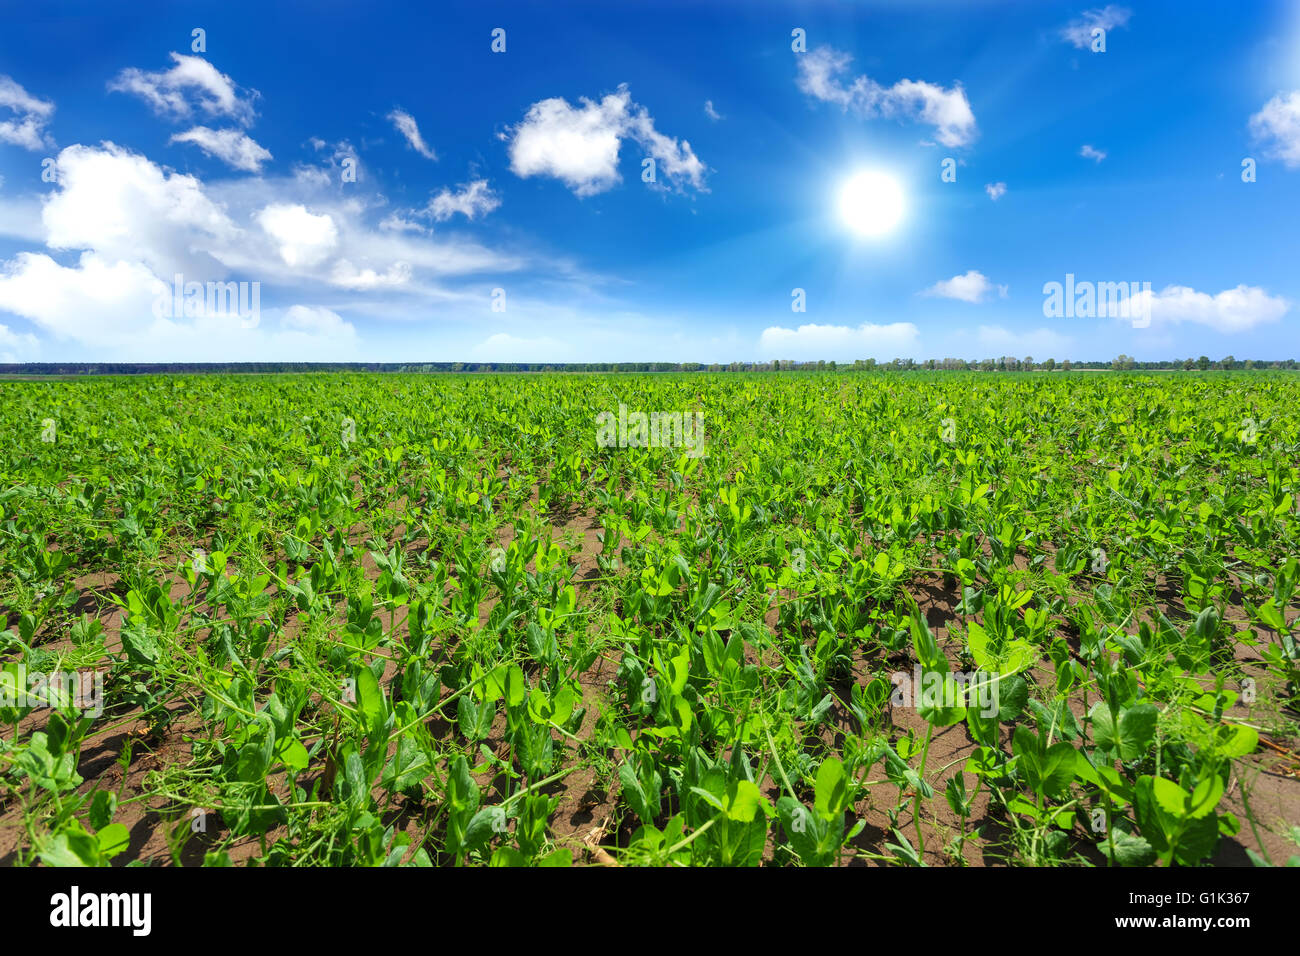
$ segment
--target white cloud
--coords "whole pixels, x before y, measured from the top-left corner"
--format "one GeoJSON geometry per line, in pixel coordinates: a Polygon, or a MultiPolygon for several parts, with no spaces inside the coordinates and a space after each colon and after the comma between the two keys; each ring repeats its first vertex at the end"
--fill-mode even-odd
{"type": "Polygon", "coordinates": [[[598,103],[583,97],[577,109],[562,98],[549,98],[532,104],[521,123],[507,132],[512,172],[521,177],[548,176],[560,179],[579,196],[594,195],[610,188],[622,180],[617,166],[622,139],[630,138],[656,161],[656,175],[680,189],[683,183],[703,192],[705,168],[686,140],[679,141],[658,132],[645,108],[632,102],[626,83],[606,96],[598,103]]]}
{"type": "Polygon", "coordinates": [[[280,320],[281,328],[337,337],[355,338],[355,329],[351,324],[343,320],[336,312],[324,307],[312,307],[301,305],[293,305],[285,311],[280,320]]]}
{"type": "Polygon", "coordinates": [[[32,242],[44,242],[46,232],[41,219],[42,202],[32,195],[17,196],[11,195],[0,196],[0,237],[7,237],[32,242]]]}
{"type": "Polygon", "coordinates": [[[91,252],[83,253],[77,268],[63,267],[47,255],[22,252],[10,261],[0,264],[0,309],[22,316],[51,332],[58,338],[95,346],[113,345],[144,334],[153,320],[154,274],[143,265],[107,260],[91,252]]]}
{"type": "Polygon", "coordinates": [[[290,267],[317,265],[326,259],[338,244],[338,230],[331,216],[327,214],[317,215],[310,213],[302,204],[274,204],[266,207],[258,214],[257,219],[262,228],[278,245],[281,258],[290,267]]]}
{"type": "Polygon", "coordinates": [[[0,363],[16,363],[31,360],[39,350],[39,342],[35,336],[29,333],[20,334],[13,331],[4,324],[0,324],[0,363]]]}
{"type": "Polygon", "coordinates": [[[705,114],[710,120],[719,121],[724,118],[715,108],[712,100],[706,100],[704,107],[705,114]]]}
{"type": "Polygon", "coordinates": [[[903,79],[888,88],[862,74],[846,82],[846,75],[853,59],[849,54],[827,47],[822,47],[797,56],[799,89],[806,94],[867,118],[881,117],[907,119],[935,127],[937,140],[947,147],[967,146],[977,136],[976,121],[963,88],[957,83],[950,89],[928,82],[903,79]]]}
{"type": "Polygon", "coordinates": [[[1114,4],[1110,4],[1102,8],[1089,10],[1060,29],[1060,37],[1065,41],[1080,49],[1090,49],[1093,42],[1093,29],[1100,29],[1106,31],[1125,26],[1133,14],[1131,10],[1114,4]]]}
{"type": "MultiPolygon", "coordinates": [[[[22,252],[8,262],[0,263],[0,309],[22,316],[63,342],[70,341],[96,349],[136,351],[162,337],[223,336],[239,329],[244,321],[230,306],[238,300],[212,305],[204,302],[198,314],[171,316],[174,291],[170,276],[165,283],[143,264],[108,260],[93,252],[83,253],[75,266],[63,266],[45,254],[22,252]]],[[[243,304],[252,304],[251,295],[243,304]]]]}
{"type": "MultiPolygon", "coordinates": [[[[170,297],[170,289],[140,263],[108,262],[94,253],[84,253],[76,267],[65,267],[43,254],[22,253],[0,266],[0,309],[21,315],[63,342],[73,342],[88,348],[105,361],[184,361],[344,359],[355,356],[359,341],[354,328],[329,309],[298,306],[289,309],[281,319],[279,330],[241,321],[238,316],[214,312],[184,319],[155,317],[154,308],[160,294],[170,297]]],[[[0,333],[0,361],[16,350],[21,357],[8,360],[29,360],[39,344],[34,337],[0,333]]]]}
{"type": "MultiPolygon", "coordinates": [[[[971,270],[966,273],[946,280],[941,280],[920,294],[927,296],[949,298],[972,303],[982,302],[993,290],[995,286],[978,270],[971,270]]],[[[1001,293],[1004,297],[1006,286],[998,286],[1001,293]]]]}
{"type": "Polygon", "coordinates": [[[214,130],[204,126],[199,126],[185,132],[173,135],[168,143],[186,142],[196,144],[205,154],[219,159],[236,169],[251,172],[260,172],[262,163],[273,158],[271,153],[242,132],[235,129],[214,130]]]}
{"type": "MultiPolygon", "coordinates": [[[[356,220],[354,210],[334,206],[331,214],[340,228],[340,256],[392,276],[406,264],[415,272],[432,277],[455,277],[479,274],[495,274],[520,270],[532,261],[522,256],[494,250],[461,238],[437,239],[411,235],[391,230],[370,230],[356,220]]],[[[427,285],[411,285],[413,291],[432,293],[435,289],[427,285]]]]}
{"type": "Polygon", "coordinates": [[[392,264],[385,273],[380,273],[372,268],[358,269],[348,259],[341,259],[335,263],[329,279],[330,283],[338,287],[356,290],[365,290],[400,287],[411,282],[412,271],[409,263],[400,261],[392,264]]]}
{"type": "Polygon", "coordinates": [[[45,129],[55,110],[55,103],[34,97],[9,76],[0,75],[0,109],[6,109],[14,115],[10,118],[0,120],[0,142],[18,146],[34,151],[51,146],[52,142],[46,134],[45,129]]]}
{"type": "Polygon", "coordinates": [[[521,338],[499,331],[470,349],[470,358],[480,361],[507,362],[549,362],[582,361],[581,357],[575,359],[571,345],[549,337],[521,338]]]}
{"type": "Polygon", "coordinates": [[[437,161],[437,156],[433,149],[427,145],[418,129],[418,125],[412,115],[400,109],[394,109],[387,117],[403,135],[412,149],[427,159],[437,161]]]}
{"type": "Polygon", "coordinates": [[[169,71],[148,72],[135,68],[127,68],[108,84],[108,90],[132,94],[144,99],[159,116],[174,120],[186,119],[194,113],[196,107],[208,115],[227,117],[247,127],[255,118],[252,102],[259,94],[249,90],[245,96],[230,77],[221,73],[204,58],[171,52],[170,56],[175,64],[169,71]]]}
{"type": "Polygon", "coordinates": [[[1270,296],[1263,288],[1241,285],[1212,295],[1184,286],[1169,285],[1158,293],[1146,292],[1138,293],[1136,306],[1141,308],[1144,302],[1149,311],[1152,328],[1161,325],[1176,325],[1186,322],[1203,325],[1223,333],[1245,332],[1259,325],[1277,321],[1290,309],[1290,302],[1282,296],[1270,296]]]}
{"type": "Polygon", "coordinates": [[[77,144],[66,148],[56,157],[57,189],[45,202],[42,211],[46,243],[50,248],[96,250],[106,261],[142,262],[156,274],[169,276],[176,272],[220,272],[219,265],[205,249],[235,241],[241,232],[222,209],[207,196],[200,182],[191,176],[167,172],[140,156],[109,142],[98,148],[77,144]]]}
{"type": "Polygon", "coordinates": [[[1250,118],[1249,125],[1254,140],[1265,146],[1267,156],[1281,160],[1287,167],[1292,169],[1300,167],[1300,89],[1285,94],[1279,93],[1270,99],[1261,110],[1250,118]]]}
{"type": "Polygon", "coordinates": [[[324,189],[330,186],[334,180],[329,170],[321,167],[302,164],[293,166],[292,175],[298,184],[316,190],[324,189]]]}
{"type": "Polygon", "coordinates": [[[707,191],[704,185],[705,166],[694,153],[687,141],[669,137],[654,129],[654,122],[644,107],[633,104],[628,123],[628,133],[656,162],[656,183],[659,176],[666,176],[671,183],[678,184],[684,181],[699,191],[707,191]]]}
{"type": "Polygon", "coordinates": [[[381,230],[402,233],[407,232],[421,234],[426,234],[429,230],[421,224],[405,218],[394,211],[384,218],[377,226],[381,230]]]}
{"type": "Polygon", "coordinates": [[[1006,194],[1007,190],[1007,184],[1003,182],[986,184],[985,190],[991,200],[996,201],[1006,194]]]}
{"type": "MultiPolygon", "coordinates": [[[[25,250],[0,263],[0,323],[7,311],[30,321],[37,338],[73,342],[103,361],[358,358],[361,344],[341,348],[304,329],[276,323],[277,301],[308,303],[346,316],[359,311],[374,322],[463,318],[466,308],[487,302],[486,276],[494,286],[525,268],[581,292],[586,281],[567,262],[543,260],[518,251],[492,249],[462,237],[440,237],[370,224],[372,215],[403,223],[410,214],[387,209],[383,195],[357,189],[339,190],[337,176],[233,177],[208,183],[167,169],[112,143],[70,146],[56,156],[57,180],[42,197],[0,195],[0,235],[28,243],[25,250]],[[159,279],[170,286],[179,272],[185,282],[259,282],[262,315],[273,319],[247,331],[233,314],[154,317],[159,279]],[[58,253],[73,250],[72,260],[58,253]]],[[[0,353],[29,354],[6,343],[0,353]]],[[[523,299],[512,294],[512,316],[523,299]]]]}
{"type": "Polygon", "coordinates": [[[574,109],[563,98],[551,98],[532,104],[520,126],[515,129],[509,148],[512,170],[520,177],[543,175],[561,179],[579,196],[591,195],[610,188],[619,181],[618,160],[621,133],[626,114],[627,97],[611,93],[598,104],[584,98],[582,109],[574,109]]]}
{"type": "Polygon", "coordinates": [[[1107,153],[1088,144],[1084,144],[1080,150],[1079,155],[1084,158],[1093,159],[1096,163],[1100,163],[1107,157],[1107,153]]]}
{"type": "MultiPolygon", "coordinates": [[[[344,140],[332,146],[332,151],[321,166],[304,163],[295,164],[291,174],[299,183],[320,191],[333,184],[343,182],[360,183],[366,179],[356,151],[350,142],[344,140]]],[[[313,139],[309,142],[317,153],[330,145],[321,140],[313,139]]]]}
{"type": "Polygon", "coordinates": [[[434,220],[441,222],[449,219],[458,212],[471,220],[488,214],[501,206],[501,199],[490,188],[486,180],[475,180],[468,183],[460,184],[455,191],[445,188],[430,200],[427,211],[434,220]]]}
{"type": "Polygon", "coordinates": [[[915,324],[902,322],[885,325],[863,324],[855,328],[847,326],[807,324],[795,329],[774,326],[763,330],[759,342],[759,352],[765,357],[796,360],[821,359],[851,360],[861,358],[891,359],[914,356],[919,346],[919,332],[915,324]]]}

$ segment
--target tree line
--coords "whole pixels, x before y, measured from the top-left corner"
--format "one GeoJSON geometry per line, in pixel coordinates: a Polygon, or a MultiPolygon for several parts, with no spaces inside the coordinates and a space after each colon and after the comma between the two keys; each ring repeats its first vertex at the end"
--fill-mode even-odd
{"type": "Polygon", "coordinates": [[[1036,360],[1031,356],[976,359],[945,358],[920,361],[896,358],[887,362],[864,358],[852,362],[779,360],[717,363],[680,362],[566,363],[467,362],[391,363],[87,363],[83,362],[0,364],[0,376],[49,376],[170,374],[257,374],[335,372],[424,373],[535,373],[568,372],[640,373],[655,372],[762,372],[943,370],[993,372],[1096,370],[1192,370],[1296,369],[1298,360],[1239,360],[1230,355],[1216,361],[1205,357],[1142,362],[1122,354],[1109,361],[1036,360]]]}

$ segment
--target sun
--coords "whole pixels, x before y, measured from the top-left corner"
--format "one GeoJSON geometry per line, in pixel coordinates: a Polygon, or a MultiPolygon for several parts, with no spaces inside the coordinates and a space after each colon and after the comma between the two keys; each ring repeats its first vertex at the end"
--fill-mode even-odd
{"type": "Polygon", "coordinates": [[[864,237],[878,237],[888,234],[896,227],[903,217],[905,204],[903,192],[897,181],[889,175],[878,171],[863,171],[852,176],[840,190],[838,206],[841,219],[855,233],[864,237]]]}

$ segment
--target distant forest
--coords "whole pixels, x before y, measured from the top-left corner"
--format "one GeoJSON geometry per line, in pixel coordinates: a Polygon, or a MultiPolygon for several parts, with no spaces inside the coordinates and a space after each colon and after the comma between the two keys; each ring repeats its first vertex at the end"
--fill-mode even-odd
{"type": "Polygon", "coordinates": [[[458,362],[398,363],[264,363],[242,362],[218,363],[46,363],[0,364],[0,376],[132,375],[139,374],[257,374],[334,372],[421,373],[568,373],[767,372],[854,371],[911,371],[944,370],[990,372],[1097,370],[1191,370],[1296,369],[1298,360],[1239,360],[1230,355],[1216,361],[1206,357],[1140,362],[1122,354],[1109,361],[1074,362],[1065,360],[1005,357],[974,360],[948,358],[919,361],[897,358],[887,363],[869,359],[851,362],[774,360],[767,362],[698,363],[694,362],[568,363],[458,362]]]}

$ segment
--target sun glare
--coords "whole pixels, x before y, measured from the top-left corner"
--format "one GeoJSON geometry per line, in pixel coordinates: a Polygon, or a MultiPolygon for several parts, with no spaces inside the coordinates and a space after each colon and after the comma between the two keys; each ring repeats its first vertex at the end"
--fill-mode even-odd
{"type": "Polygon", "coordinates": [[[901,187],[893,177],[879,171],[865,171],[856,174],[844,184],[839,195],[839,213],[844,223],[855,233],[864,237],[880,237],[892,231],[902,219],[904,212],[904,197],[901,187]]]}

